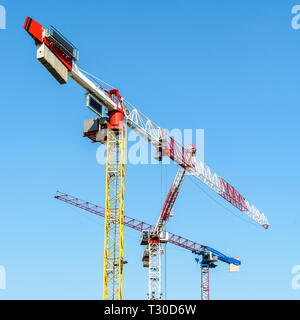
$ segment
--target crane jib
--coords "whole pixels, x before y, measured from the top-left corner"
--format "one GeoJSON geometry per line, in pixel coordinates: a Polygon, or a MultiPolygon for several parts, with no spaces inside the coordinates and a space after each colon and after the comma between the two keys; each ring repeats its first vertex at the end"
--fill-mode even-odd
{"type": "MultiPolygon", "coordinates": [[[[229,264],[232,263],[237,265],[241,265],[241,261],[227,256],[224,254],[210,247],[195,242],[174,234],[169,232],[169,238],[168,242],[180,247],[188,250],[193,253],[201,255],[208,251],[213,253],[221,261],[229,264]]],[[[58,191],[54,197],[56,199],[67,203],[71,205],[92,213],[101,217],[105,217],[105,209],[99,206],[62,192],[58,191]]],[[[154,226],[136,219],[125,216],[124,225],[130,228],[134,229],[138,231],[149,230],[149,231],[153,230],[154,226]]]]}

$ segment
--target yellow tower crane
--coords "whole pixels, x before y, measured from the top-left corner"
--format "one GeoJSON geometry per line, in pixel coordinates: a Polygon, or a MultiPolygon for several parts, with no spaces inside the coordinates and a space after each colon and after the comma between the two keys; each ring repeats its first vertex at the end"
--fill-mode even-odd
{"type": "Polygon", "coordinates": [[[122,300],[123,274],[123,270],[124,208],[125,143],[124,132],[124,115],[122,99],[117,89],[107,90],[87,78],[79,69],[75,63],[78,59],[78,50],[57,30],[53,27],[43,28],[43,26],[28,16],[23,27],[33,38],[37,46],[37,58],[55,78],[61,84],[66,84],[69,76],[87,91],[88,95],[88,105],[100,118],[89,120],[85,122],[85,134],[95,142],[107,143],[106,186],[105,215],[104,267],[103,276],[103,300],[122,300]],[[108,117],[101,125],[99,121],[104,119],[103,113],[104,107],[108,113],[108,117]],[[95,128],[96,135],[92,135],[95,128]],[[99,135],[103,138],[99,140],[99,135]]]}
{"type": "Polygon", "coordinates": [[[124,189],[125,167],[125,138],[124,115],[122,99],[117,89],[112,90],[105,90],[110,100],[114,102],[116,109],[108,112],[108,117],[103,117],[103,107],[100,101],[91,94],[87,95],[87,106],[97,114],[100,118],[85,120],[84,125],[84,136],[88,137],[94,142],[99,142],[107,145],[106,166],[106,187],[105,210],[104,263],[103,278],[103,300],[122,300],[123,274],[123,253],[124,231],[124,189]]]}

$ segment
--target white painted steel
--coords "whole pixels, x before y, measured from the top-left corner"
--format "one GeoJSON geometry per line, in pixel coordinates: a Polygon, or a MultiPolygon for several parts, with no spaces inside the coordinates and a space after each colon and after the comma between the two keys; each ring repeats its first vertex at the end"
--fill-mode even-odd
{"type": "Polygon", "coordinates": [[[149,284],[148,299],[151,300],[159,300],[162,298],[161,285],[161,244],[159,243],[150,243],[148,244],[149,256],[149,284]]]}

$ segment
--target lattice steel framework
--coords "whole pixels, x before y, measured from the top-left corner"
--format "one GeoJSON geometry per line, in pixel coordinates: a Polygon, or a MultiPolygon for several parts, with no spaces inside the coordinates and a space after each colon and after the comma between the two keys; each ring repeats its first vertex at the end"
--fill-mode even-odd
{"type": "Polygon", "coordinates": [[[103,300],[122,300],[123,274],[123,250],[124,228],[124,192],[125,160],[125,142],[123,129],[119,130],[112,130],[108,129],[107,134],[107,154],[106,177],[106,192],[105,215],[105,236],[104,251],[103,300]]]}
{"type": "Polygon", "coordinates": [[[160,300],[162,296],[161,287],[161,246],[160,241],[156,242],[151,242],[148,244],[149,252],[149,284],[148,299],[151,300],[160,300]]]}
{"type": "Polygon", "coordinates": [[[176,175],[169,192],[166,199],[162,210],[161,213],[152,233],[151,237],[160,237],[163,229],[167,221],[169,220],[173,207],[178,195],[186,174],[186,171],[181,167],[179,167],[179,169],[176,175]]]}
{"type": "Polygon", "coordinates": [[[201,268],[201,300],[209,300],[209,267],[205,265],[202,265],[201,268]]]}

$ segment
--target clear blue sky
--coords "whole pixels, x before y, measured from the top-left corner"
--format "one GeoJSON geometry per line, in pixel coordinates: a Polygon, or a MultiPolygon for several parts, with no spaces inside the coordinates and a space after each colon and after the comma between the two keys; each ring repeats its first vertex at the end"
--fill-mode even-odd
{"type": "MultiPolygon", "coordinates": [[[[0,1],[7,9],[7,30],[0,30],[1,177],[0,192],[0,264],[7,269],[7,290],[0,290],[0,299],[102,299],[102,285],[104,221],[53,199],[54,192],[58,189],[104,206],[105,196],[105,167],[96,163],[96,146],[82,137],[83,120],[94,116],[85,107],[84,91],[72,81],[65,86],[60,86],[35,58],[36,53],[33,41],[22,28],[27,15],[46,26],[53,24],[80,49],[80,66],[119,88],[122,94],[161,127],[205,129],[205,162],[237,187],[240,192],[268,216],[270,224],[268,231],[239,219],[214,201],[194,185],[189,178],[185,181],[175,206],[175,216],[167,228],[172,232],[240,258],[242,262],[239,274],[229,274],[227,265],[220,264],[211,274],[211,299],[299,299],[300,291],[292,290],[292,266],[300,264],[299,226],[300,222],[299,189],[300,183],[299,155],[300,32],[291,28],[291,8],[300,1],[220,1],[89,1],[0,1]]],[[[128,165],[126,169],[126,214],[154,224],[160,211],[162,199],[176,172],[174,165],[163,169],[164,177],[162,185],[160,166],[128,165]]],[[[200,270],[191,252],[169,245],[167,249],[167,299],[200,299],[200,270]]],[[[142,268],[141,257],[143,248],[139,245],[139,232],[125,229],[125,258],[128,262],[124,272],[124,299],[145,299],[147,290],[147,270],[142,268]]],[[[224,201],[205,189],[214,200],[229,208],[224,201]]]]}

